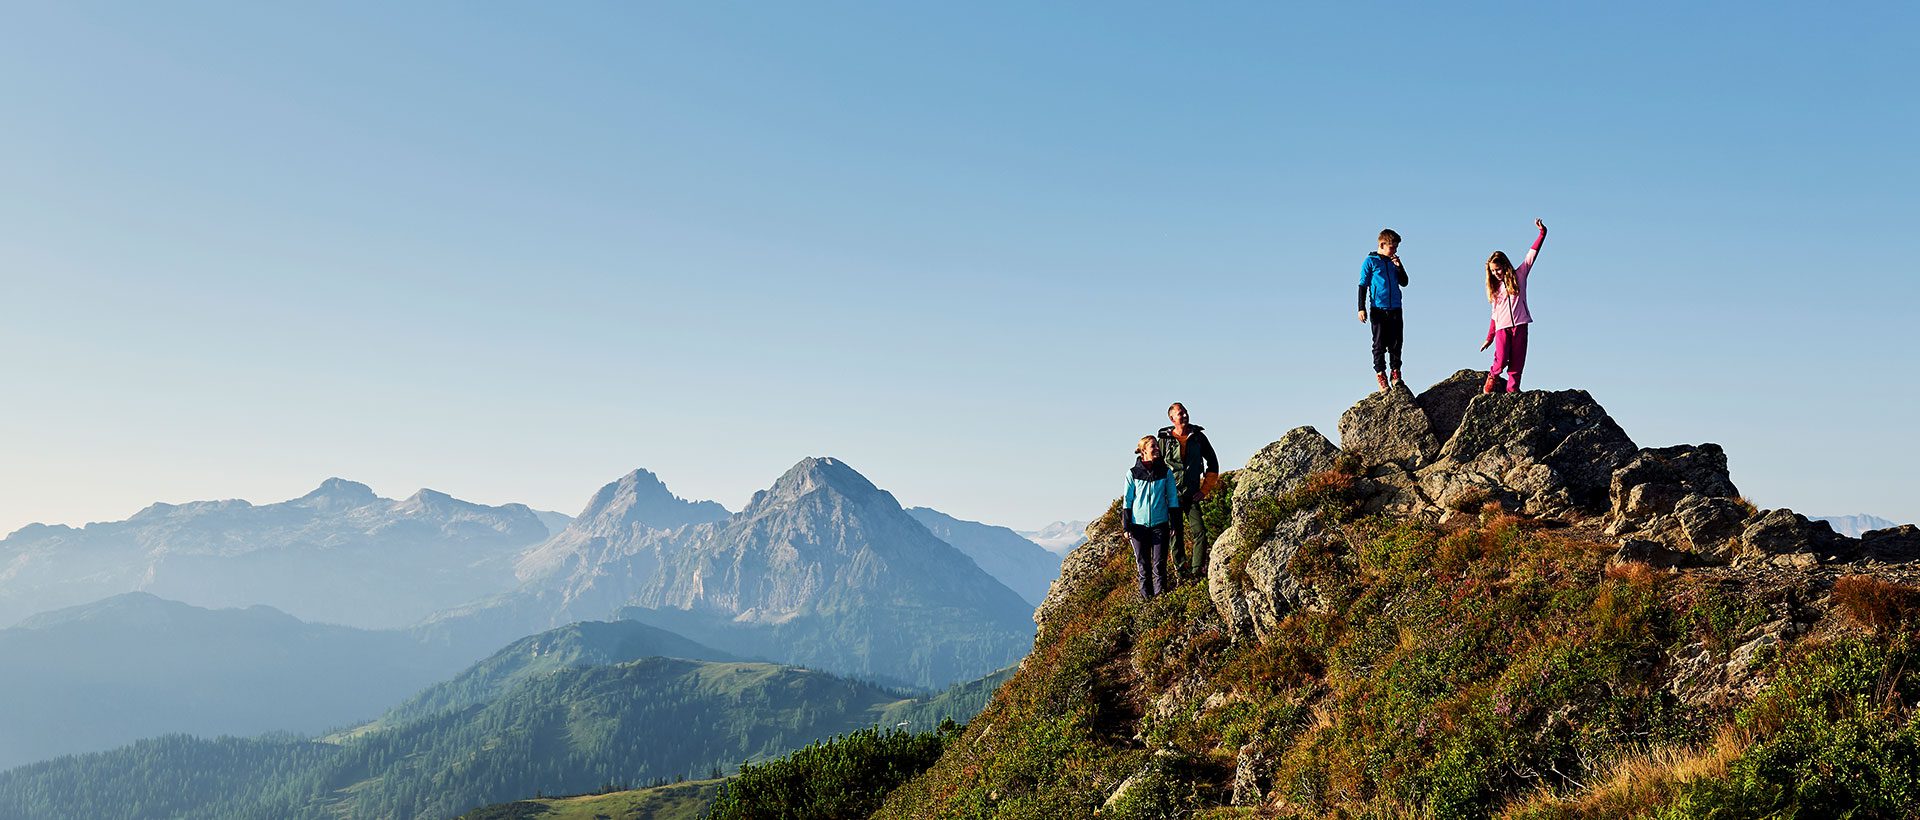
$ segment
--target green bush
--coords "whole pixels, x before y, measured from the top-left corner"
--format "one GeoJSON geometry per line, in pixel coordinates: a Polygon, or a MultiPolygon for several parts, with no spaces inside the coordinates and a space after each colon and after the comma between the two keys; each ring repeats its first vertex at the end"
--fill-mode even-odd
{"type": "Polygon", "coordinates": [[[711,820],[768,820],[775,817],[790,820],[831,820],[868,816],[880,806],[887,793],[934,764],[950,741],[962,730],[949,720],[932,732],[915,734],[870,728],[816,743],[764,764],[742,764],[739,775],[726,783],[707,816],[711,820]]]}
{"type": "Polygon", "coordinates": [[[1652,813],[1661,820],[1688,818],[1912,818],[1920,808],[1920,724],[1910,720],[1920,689],[1912,667],[1920,658],[1908,637],[1879,640],[1857,636],[1819,647],[1789,663],[1777,680],[1740,714],[1740,725],[1756,737],[1751,746],[1729,766],[1725,776],[1691,783],[1674,802],[1652,813]]]}

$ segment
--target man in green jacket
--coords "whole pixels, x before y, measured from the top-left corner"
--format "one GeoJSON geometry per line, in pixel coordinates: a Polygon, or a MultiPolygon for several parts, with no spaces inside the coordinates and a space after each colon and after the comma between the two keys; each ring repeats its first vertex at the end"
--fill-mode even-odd
{"type": "Polygon", "coordinates": [[[1212,490],[1219,477],[1220,467],[1217,456],[1201,426],[1188,424],[1188,413],[1183,404],[1175,401],[1168,409],[1168,418],[1173,423],[1158,430],[1159,448],[1180,492],[1180,504],[1171,512],[1171,557],[1176,568],[1184,560],[1188,565],[1187,577],[1197,579],[1205,576],[1207,565],[1207,534],[1199,513],[1198,500],[1212,490]],[[1186,527],[1189,522],[1199,530],[1198,539],[1189,540],[1186,527]]]}

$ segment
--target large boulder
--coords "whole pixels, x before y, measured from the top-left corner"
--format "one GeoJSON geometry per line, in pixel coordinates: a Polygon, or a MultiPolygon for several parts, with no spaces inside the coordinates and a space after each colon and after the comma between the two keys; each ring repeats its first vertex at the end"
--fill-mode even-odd
{"type": "Polygon", "coordinates": [[[1622,543],[1645,542],[1656,543],[1679,554],[1678,565],[1723,565],[1734,558],[1742,534],[1752,514],[1751,509],[1741,502],[1730,498],[1688,494],[1670,505],[1671,512],[1656,515],[1635,525],[1622,543]]]}
{"type": "Polygon", "coordinates": [[[1459,426],[1443,446],[1434,462],[1416,471],[1426,496],[1442,502],[1485,492],[1532,515],[1581,517],[1605,512],[1612,472],[1629,461],[1638,449],[1629,437],[1585,390],[1563,390],[1478,395],[1470,400],[1459,426]]]}
{"type": "Polygon", "coordinates": [[[1859,552],[1859,542],[1836,533],[1827,521],[1812,520],[1789,509],[1782,508],[1767,511],[1748,523],[1741,535],[1744,557],[1768,561],[1776,565],[1809,568],[1823,562],[1847,560],[1859,552]]]}
{"type": "Polygon", "coordinates": [[[1290,569],[1292,559],[1304,545],[1327,530],[1320,513],[1305,509],[1275,523],[1269,532],[1255,532],[1230,528],[1221,538],[1210,556],[1208,593],[1234,640],[1251,636],[1263,639],[1277,629],[1282,618],[1292,610],[1312,606],[1312,593],[1297,582],[1290,569]]]}
{"type": "Polygon", "coordinates": [[[1460,370],[1419,394],[1414,402],[1428,418],[1429,426],[1437,441],[1443,444],[1457,431],[1472,399],[1481,394],[1488,372],[1475,370],[1460,370]]]}
{"type": "Polygon", "coordinates": [[[1723,564],[1732,559],[1737,541],[1744,529],[1744,523],[1750,514],[1749,508],[1732,498],[1689,495],[1677,503],[1672,514],[1680,536],[1679,546],[1702,563],[1723,564]]]}
{"type": "Polygon", "coordinates": [[[1609,483],[1609,526],[1616,534],[1628,532],[1649,519],[1673,512],[1681,500],[1691,495],[1713,498],[1735,498],[1740,494],[1730,479],[1726,454],[1718,444],[1706,443],[1640,450],[1631,461],[1612,474],[1609,483]]]}
{"type": "Polygon", "coordinates": [[[1342,450],[1356,457],[1367,466],[1390,464],[1407,469],[1414,469],[1427,463],[1437,454],[1440,444],[1433,431],[1427,415],[1417,404],[1412,392],[1402,384],[1389,390],[1372,393],[1345,411],[1338,422],[1342,450]]]}
{"type": "Polygon", "coordinates": [[[1309,476],[1335,467],[1342,453],[1311,425],[1290,430],[1280,439],[1259,450],[1236,475],[1232,505],[1232,517],[1237,522],[1242,519],[1251,504],[1263,498],[1276,498],[1290,492],[1309,476]]]}
{"type": "Polygon", "coordinates": [[[1889,563],[1902,563],[1920,560],[1920,528],[1912,524],[1905,524],[1895,527],[1869,531],[1861,535],[1861,548],[1867,557],[1873,560],[1889,563]]]}

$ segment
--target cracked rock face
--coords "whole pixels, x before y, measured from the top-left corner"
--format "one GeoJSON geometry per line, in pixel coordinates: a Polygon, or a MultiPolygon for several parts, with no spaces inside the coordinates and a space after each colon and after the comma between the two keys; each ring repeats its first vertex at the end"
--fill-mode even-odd
{"type": "Polygon", "coordinates": [[[1367,464],[1391,464],[1412,470],[1427,463],[1438,453],[1440,445],[1427,415],[1418,405],[1413,394],[1402,384],[1390,390],[1374,393],[1352,406],[1341,416],[1339,427],[1342,449],[1360,458],[1367,464]]]}
{"type": "Polygon", "coordinates": [[[1677,505],[1689,496],[1712,498],[1737,498],[1739,494],[1729,476],[1727,458],[1722,448],[1716,443],[1641,449],[1626,465],[1611,474],[1609,482],[1609,527],[1617,534],[1624,534],[1652,518],[1674,512],[1677,505]]]}
{"type": "Polygon", "coordinates": [[[1441,500],[1475,493],[1474,487],[1494,487],[1494,496],[1532,515],[1548,517],[1582,516],[1604,511],[1613,470],[1627,462],[1637,449],[1630,438],[1584,390],[1479,395],[1470,400],[1458,430],[1446,441],[1434,462],[1416,471],[1426,496],[1441,500]]]}
{"type": "Polygon", "coordinates": [[[1457,431],[1472,399],[1481,394],[1488,371],[1460,370],[1419,394],[1414,402],[1428,418],[1430,427],[1437,441],[1443,444],[1457,431]]]}
{"type": "Polygon", "coordinates": [[[1809,519],[1789,509],[1782,508],[1767,511],[1746,525],[1740,539],[1746,553],[1752,557],[1770,560],[1777,565],[1808,569],[1822,562],[1845,561],[1860,552],[1860,542],[1835,533],[1828,522],[1809,519]]]}
{"type": "Polygon", "coordinates": [[[1232,502],[1234,520],[1238,521],[1244,516],[1249,505],[1261,498],[1276,498],[1290,492],[1309,476],[1336,466],[1340,451],[1312,426],[1303,426],[1289,431],[1281,439],[1261,448],[1237,474],[1232,502]]]}

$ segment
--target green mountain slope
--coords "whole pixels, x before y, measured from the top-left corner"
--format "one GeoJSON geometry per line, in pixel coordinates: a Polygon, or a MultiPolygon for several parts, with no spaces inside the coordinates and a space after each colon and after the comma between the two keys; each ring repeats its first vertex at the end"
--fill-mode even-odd
{"type": "Polygon", "coordinates": [[[383,715],[375,727],[395,726],[443,712],[493,700],[519,682],[570,667],[610,665],[650,657],[669,657],[715,661],[735,661],[741,659],[666,631],[631,621],[601,622],[591,621],[572,624],[520,639],[449,680],[432,685],[383,715]]]}
{"type": "Polygon", "coordinates": [[[62,758],[0,774],[0,817],[287,818],[443,818],[492,803],[540,793],[581,793],[620,783],[706,772],[794,749],[814,740],[875,723],[899,697],[887,690],[817,672],[767,664],[705,662],[671,658],[651,658],[608,666],[563,668],[521,680],[491,700],[330,743],[277,738],[235,739],[160,738],[104,753],[62,758]]]}

